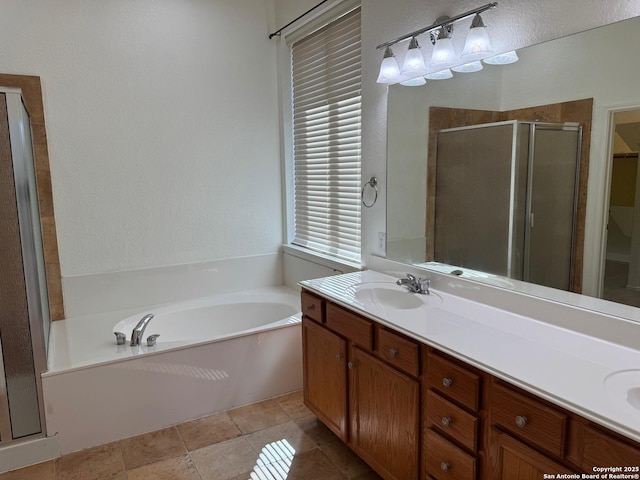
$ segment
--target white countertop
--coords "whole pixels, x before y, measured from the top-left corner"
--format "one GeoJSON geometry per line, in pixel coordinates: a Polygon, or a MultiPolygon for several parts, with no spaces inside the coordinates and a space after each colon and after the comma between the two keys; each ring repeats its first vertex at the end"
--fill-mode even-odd
{"type": "MultiPolygon", "coordinates": [[[[640,411],[627,402],[627,390],[633,387],[640,393],[640,350],[634,349],[465,299],[461,297],[433,290],[430,296],[409,293],[406,288],[394,285],[397,278],[370,270],[300,282],[303,287],[374,320],[464,361],[480,369],[634,440],[640,441],[640,411]],[[376,286],[422,297],[428,305],[407,309],[389,308],[382,302],[360,300],[356,295],[357,290],[376,286]]],[[[638,337],[640,343],[640,324],[638,324],[638,337]]]]}

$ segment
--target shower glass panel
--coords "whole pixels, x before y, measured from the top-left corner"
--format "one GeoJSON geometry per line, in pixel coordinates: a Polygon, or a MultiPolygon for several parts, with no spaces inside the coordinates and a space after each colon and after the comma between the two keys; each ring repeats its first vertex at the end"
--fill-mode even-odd
{"type": "Polygon", "coordinates": [[[49,315],[38,203],[29,118],[20,93],[4,89],[5,93],[0,93],[0,217],[3,227],[0,231],[0,270],[4,273],[0,277],[0,337],[2,354],[0,372],[0,445],[35,434],[43,433],[44,419],[40,375],[46,368],[45,334],[49,332],[49,315]]]}
{"type": "Polygon", "coordinates": [[[509,121],[442,130],[437,134],[436,194],[435,198],[434,261],[568,290],[571,284],[576,193],[576,178],[579,161],[580,127],[575,124],[509,121]]]}

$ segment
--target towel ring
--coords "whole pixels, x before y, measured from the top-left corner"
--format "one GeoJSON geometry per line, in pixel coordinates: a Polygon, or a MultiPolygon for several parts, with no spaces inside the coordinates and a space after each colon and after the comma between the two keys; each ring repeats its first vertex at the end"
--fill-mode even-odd
{"type": "Polygon", "coordinates": [[[376,202],[378,197],[377,180],[376,176],[372,176],[363,186],[361,190],[361,201],[364,206],[368,208],[372,207],[376,202]],[[375,193],[373,201],[369,205],[365,202],[364,198],[365,188],[369,186],[374,189],[375,193]]]}

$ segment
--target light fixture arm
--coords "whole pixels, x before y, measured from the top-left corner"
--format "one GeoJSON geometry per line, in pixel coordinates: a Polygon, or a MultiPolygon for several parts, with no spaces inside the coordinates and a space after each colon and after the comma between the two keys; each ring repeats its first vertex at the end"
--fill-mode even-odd
{"type": "Polygon", "coordinates": [[[496,7],[498,2],[493,2],[453,17],[442,20],[442,17],[437,20],[432,25],[413,32],[406,34],[391,41],[380,44],[375,48],[378,50],[394,45],[398,43],[416,36],[442,28],[446,29],[456,22],[486,11],[496,7]]]}

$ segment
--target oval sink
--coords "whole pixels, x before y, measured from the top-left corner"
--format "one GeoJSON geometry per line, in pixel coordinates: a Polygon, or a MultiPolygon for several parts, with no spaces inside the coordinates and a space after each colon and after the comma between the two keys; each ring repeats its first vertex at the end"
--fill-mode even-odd
{"type": "Polygon", "coordinates": [[[620,403],[622,399],[626,405],[630,406],[640,412],[640,370],[635,369],[633,370],[626,370],[615,372],[607,376],[604,381],[605,387],[610,397],[620,403]]]}
{"type": "Polygon", "coordinates": [[[378,306],[376,307],[395,309],[413,309],[428,306],[438,305],[443,302],[440,297],[433,293],[428,295],[416,294],[394,284],[359,284],[355,286],[355,299],[365,305],[378,306]]]}

